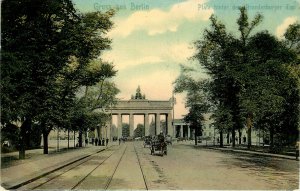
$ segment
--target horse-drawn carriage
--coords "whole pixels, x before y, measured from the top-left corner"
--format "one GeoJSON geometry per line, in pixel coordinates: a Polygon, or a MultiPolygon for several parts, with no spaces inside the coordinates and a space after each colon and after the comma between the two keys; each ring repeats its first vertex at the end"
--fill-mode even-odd
{"type": "Polygon", "coordinates": [[[167,155],[167,144],[164,139],[165,138],[161,138],[158,136],[159,137],[154,137],[151,142],[151,148],[150,146],[151,154],[151,155],[158,154],[162,156],[165,154],[167,155]]]}
{"type": "Polygon", "coordinates": [[[144,141],[144,148],[147,147],[151,147],[151,143],[152,141],[151,136],[145,136],[144,141]]]}

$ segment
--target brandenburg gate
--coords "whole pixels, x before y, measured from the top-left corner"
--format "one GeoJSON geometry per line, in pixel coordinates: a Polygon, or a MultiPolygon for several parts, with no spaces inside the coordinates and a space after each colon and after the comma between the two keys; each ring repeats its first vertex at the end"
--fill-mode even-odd
{"type": "Polygon", "coordinates": [[[126,101],[117,101],[116,105],[112,106],[110,109],[112,115],[117,115],[117,120],[118,138],[122,137],[122,115],[129,115],[130,137],[133,137],[134,127],[134,115],[143,115],[144,117],[145,136],[149,136],[149,115],[154,114],[155,118],[155,122],[156,134],[160,134],[159,133],[164,130],[161,127],[161,118],[160,120],[161,115],[165,115],[166,123],[166,130],[162,133],[170,135],[174,138],[174,130],[172,126],[172,108],[173,110],[172,100],[164,101],[153,101],[145,99],[145,95],[141,96],[140,88],[139,86],[136,92],[136,96],[132,95],[131,99],[126,101]]]}

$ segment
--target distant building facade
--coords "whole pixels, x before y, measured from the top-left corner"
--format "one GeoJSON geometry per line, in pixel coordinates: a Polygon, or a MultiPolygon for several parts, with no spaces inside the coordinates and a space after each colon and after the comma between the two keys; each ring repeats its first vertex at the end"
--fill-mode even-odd
{"type": "MultiPolygon", "coordinates": [[[[209,114],[205,115],[205,120],[203,124],[202,131],[202,136],[199,136],[200,139],[208,141],[210,143],[219,144],[220,138],[220,134],[217,128],[215,128],[209,114]]],[[[173,121],[175,138],[194,139],[195,133],[194,129],[190,128],[190,124],[185,122],[183,119],[174,119],[173,121]]],[[[267,142],[267,138],[268,136],[264,134],[264,132],[257,130],[253,128],[252,130],[251,137],[251,141],[252,145],[259,145],[266,144],[267,142]]],[[[239,133],[237,130],[235,139],[234,137],[236,144],[242,143],[240,144],[247,144],[247,129],[245,126],[241,131],[241,137],[239,137],[239,133]]],[[[233,134],[224,132],[223,135],[223,142],[226,146],[226,144],[230,145],[233,141],[232,135],[233,134]]]]}

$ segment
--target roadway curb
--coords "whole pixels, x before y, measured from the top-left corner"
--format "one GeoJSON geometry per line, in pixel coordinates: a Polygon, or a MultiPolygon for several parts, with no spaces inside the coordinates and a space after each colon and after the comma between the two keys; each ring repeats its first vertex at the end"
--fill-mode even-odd
{"type": "MultiPolygon", "coordinates": [[[[97,151],[78,158],[70,162],[64,164],[58,167],[43,173],[37,176],[32,177],[27,180],[20,182],[22,183],[18,183],[15,185],[10,185],[10,183],[2,183],[1,186],[2,186],[6,189],[11,190],[14,190],[22,186],[34,181],[43,177],[54,172],[63,168],[74,163],[84,159],[92,155],[103,151],[112,146],[108,146],[110,147],[103,148],[97,151]],[[9,187],[6,188],[5,185],[9,187]]],[[[50,168],[52,167],[47,167],[50,168]]],[[[28,176],[30,176],[29,174],[28,176]]],[[[12,182],[11,184],[13,184],[12,182]]]]}
{"type": "Polygon", "coordinates": [[[283,155],[268,153],[259,152],[244,150],[235,149],[225,148],[220,148],[208,147],[205,149],[209,149],[222,151],[227,152],[225,151],[232,152],[236,152],[250,154],[264,156],[269,157],[284,158],[282,159],[296,160],[296,157],[293,156],[283,155]]]}

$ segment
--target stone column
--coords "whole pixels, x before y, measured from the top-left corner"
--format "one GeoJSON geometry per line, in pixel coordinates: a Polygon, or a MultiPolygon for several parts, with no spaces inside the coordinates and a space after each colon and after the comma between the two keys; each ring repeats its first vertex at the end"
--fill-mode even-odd
{"type": "Polygon", "coordinates": [[[183,137],[183,125],[180,125],[180,137],[183,137]]]}
{"type": "Polygon", "coordinates": [[[155,117],[156,127],[155,126],[156,130],[156,134],[157,136],[160,132],[161,131],[160,126],[160,113],[156,113],[155,117]]]}
{"type": "Polygon", "coordinates": [[[144,115],[144,122],[145,132],[145,136],[149,136],[149,127],[150,129],[149,124],[149,115],[150,114],[146,113],[144,115]]]}
{"type": "Polygon", "coordinates": [[[134,133],[134,116],[131,112],[129,118],[130,133],[130,137],[133,137],[134,133]]]}
{"type": "Polygon", "coordinates": [[[174,133],[172,123],[172,114],[170,113],[168,114],[167,115],[167,130],[168,128],[167,132],[168,130],[168,135],[169,135],[173,137],[174,137],[174,133]]]}
{"type": "Polygon", "coordinates": [[[173,123],[173,136],[175,139],[176,135],[176,127],[173,123]]]}
{"type": "Polygon", "coordinates": [[[117,124],[118,138],[121,138],[122,136],[122,117],[121,113],[118,113],[117,118],[117,124]]]}

